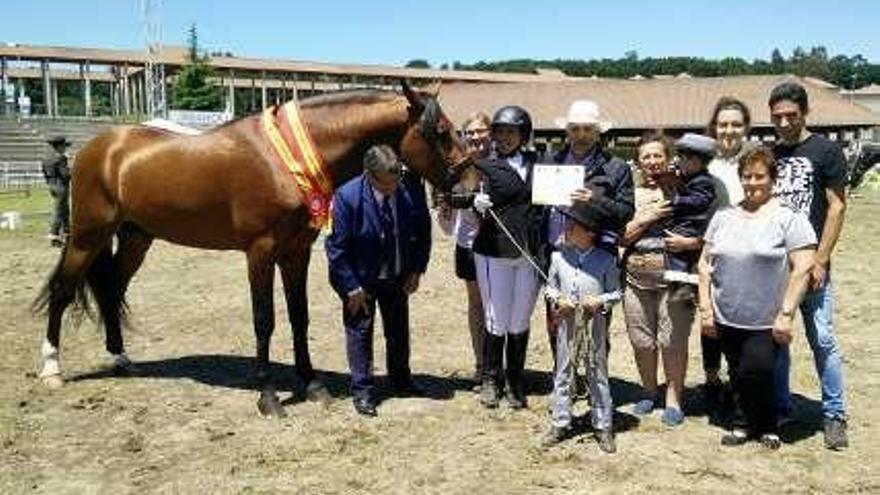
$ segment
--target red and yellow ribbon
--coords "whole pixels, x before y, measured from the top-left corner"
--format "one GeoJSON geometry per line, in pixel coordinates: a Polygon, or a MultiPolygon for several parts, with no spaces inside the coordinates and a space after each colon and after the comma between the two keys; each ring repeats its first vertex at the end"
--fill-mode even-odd
{"type": "Polygon", "coordinates": [[[320,228],[328,223],[333,190],[332,181],[323,161],[316,148],[301,118],[298,106],[294,100],[281,106],[273,106],[264,110],[262,117],[262,127],[268,139],[280,160],[291,173],[306,202],[311,218],[311,227],[320,228]]]}

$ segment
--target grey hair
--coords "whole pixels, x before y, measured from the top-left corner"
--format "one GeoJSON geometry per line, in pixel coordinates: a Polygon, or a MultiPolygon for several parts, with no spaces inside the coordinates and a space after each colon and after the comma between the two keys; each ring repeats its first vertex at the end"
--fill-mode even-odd
{"type": "Polygon", "coordinates": [[[389,145],[384,144],[380,144],[369,147],[364,156],[364,169],[371,173],[380,172],[392,173],[396,175],[400,175],[402,169],[402,165],[396,153],[389,145]]]}

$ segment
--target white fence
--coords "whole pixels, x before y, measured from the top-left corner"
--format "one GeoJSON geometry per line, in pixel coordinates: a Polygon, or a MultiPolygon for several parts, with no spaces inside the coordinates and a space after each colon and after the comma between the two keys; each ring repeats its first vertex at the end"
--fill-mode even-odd
{"type": "Polygon", "coordinates": [[[42,171],[41,162],[37,161],[0,161],[0,190],[8,190],[29,189],[36,186],[41,186],[45,183],[42,171]]]}

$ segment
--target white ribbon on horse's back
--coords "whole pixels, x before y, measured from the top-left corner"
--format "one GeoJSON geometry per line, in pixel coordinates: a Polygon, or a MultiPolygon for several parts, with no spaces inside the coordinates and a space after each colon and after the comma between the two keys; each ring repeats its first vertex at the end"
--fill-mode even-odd
{"type": "Polygon", "coordinates": [[[198,135],[202,134],[202,131],[191,127],[185,126],[169,120],[160,118],[156,118],[143,122],[139,125],[158,129],[182,135],[198,135]]]}

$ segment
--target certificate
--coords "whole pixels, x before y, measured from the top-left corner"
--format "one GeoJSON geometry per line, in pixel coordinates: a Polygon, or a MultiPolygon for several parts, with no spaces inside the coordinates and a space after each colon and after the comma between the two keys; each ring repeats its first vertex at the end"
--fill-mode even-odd
{"type": "Polygon", "coordinates": [[[585,172],[584,166],[578,165],[535,164],[533,169],[532,204],[549,205],[562,205],[571,206],[570,196],[575,190],[585,187],[583,183],[585,172]]]}

